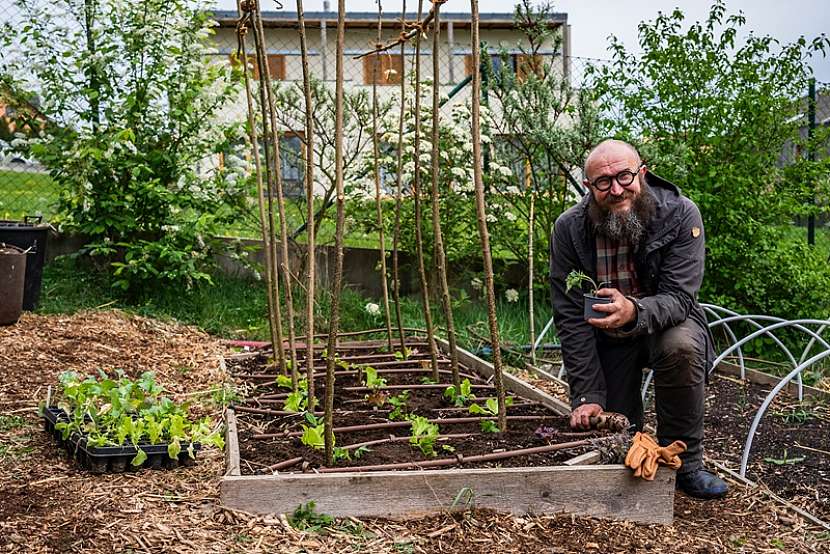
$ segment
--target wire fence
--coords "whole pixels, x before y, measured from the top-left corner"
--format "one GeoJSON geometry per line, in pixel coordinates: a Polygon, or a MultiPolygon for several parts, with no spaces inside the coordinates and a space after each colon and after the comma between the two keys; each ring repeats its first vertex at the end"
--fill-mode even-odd
{"type": "MultiPolygon", "coordinates": [[[[400,15],[384,14],[380,41],[377,36],[377,13],[349,13],[345,47],[344,70],[346,94],[371,94],[372,84],[377,82],[380,102],[387,102],[399,96],[399,82],[414,68],[415,47],[410,41],[402,51],[397,46],[380,55],[360,56],[376,48],[378,43],[387,44],[397,39],[401,31],[400,15]]],[[[541,61],[560,72],[564,80],[579,88],[590,67],[604,61],[570,56],[567,37],[555,44],[538,48],[534,58],[519,46],[522,33],[512,26],[512,14],[484,14],[481,35],[495,73],[506,67],[520,77],[541,61]]],[[[42,216],[49,221],[57,214],[60,191],[38,160],[12,153],[0,157],[0,219],[21,219],[25,216],[42,216]]],[[[469,81],[473,70],[469,14],[444,14],[438,53],[442,112],[450,114],[454,106],[469,99],[471,88],[469,81]]],[[[290,12],[269,12],[264,14],[267,64],[276,87],[284,90],[302,85],[301,55],[294,14],[290,12]]],[[[306,12],[311,77],[333,89],[335,69],[335,18],[332,12],[306,12]]],[[[282,174],[286,196],[302,196],[303,186],[302,125],[283,120],[287,132],[281,137],[282,174]]],[[[237,54],[236,11],[213,11],[213,17],[217,23],[212,40],[211,54],[218,63],[234,63],[237,54]]],[[[818,83],[814,96],[814,110],[810,110],[807,90],[799,125],[802,138],[807,137],[811,126],[819,129],[830,127],[830,86],[818,83]]],[[[812,218],[797,218],[796,224],[814,228],[811,234],[830,251],[830,212],[826,211],[812,218]]],[[[0,140],[12,144],[20,130],[15,128],[16,112],[5,104],[0,91],[0,140]]],[[[805,156],[827,157],[828,151],[806,152],[800,144],[787,144],[781,155],[782,165],[805,156]]],[[[420,55],[422,80],[431,80],[433,53],[431,39],[422,40],[420,55]]],[[[246,102],[243,95],[223,109],[223,119],[242,122],[246,119],[246,102]]],[[[255,213],[240,214],[241,225],[229,233],[256,237],[258,224],[255,213]]],[[[15,3],[0,8],[0,24],[7,23],[12,30],[24,20],[15,3]]],[[[371,135],[351,136],[354,148],[371,150],[371,135]]],[[[14,55],[15,47],[0,52],[0,73],[8,56],[14,55]]],[[[225,160],[219,156],[207,162],[221,166],[225,160]]],[[[816,198],[818,205],[830,206],[830,199],[816,198]]],[[[416,21],[417,14],[407,14],[406,21],[416,21]]],[[[246,146],[239,143],[237,155],[242,153],[246,146]]],[[[552,14],[554,20],[564,14],[552,14]]]]}
{"type": "MultiPolygon", "coordinates": [[[[345,94],[371,96],[373,83],[377,84],[379,103],[389,102],[399,97],[401,78],[411,78],[416,57],[414,45],[411,41],[403,48],[396,46],[381,54],[362,55],[397,39],[401,32],[400,14],[383,14],[380,41],[377,35],[377,13],[348,13],[344,63],[345,94]]],[[[513,26],[512,14],[484,14],[487,25],[482,27],[481,36],[495,73],[505,68],[519,76],[541,64],[553,68],[576,86],[580,82],[592,60],[567,55],[567,41],[536,48],[532,57],[520,45],[522,33],[513,26]]],[[[0,219],[19,219],[25,216],[40,215],[49,220],[57,213],[60,192],[39,160],[13,154],[0,158],[0,219]]],[[[469,14],[442,13],[441,41],[438,50],[442,112],[448,116],[455,106],[469,100],[471,75],[473,70],[469,14]]],[[[288,12],[265,12],[264,16],[267,63],[274,86],[281,90],[301,87],[303,80],[299,39],[296,28],[296,14],[288,12]]],[[[335,13],[306,12],[310,76],[333,91],[335,82],[335,13]]],[[[281,123],[286,132],[281,138],[282,177],[286,196],[303,196],[302,123],[290,122],[290,114],[280,113],[281,123]]],[[[238,63],[237,12],[216,10],[211,13],[217,24],[212,38],[211,55],[219,63],[238,63]]],[[[4,105],[0,92],[0,139],[12,144],[16,134],[14,109],[4,105]]],[[[432,36],[422,40],[420,50],[421,82],[432,80],[432,36]]],[[[222,120],[244,122],[247,117],[246,101],[242,93],[239,98],[223,108],[222,120]]],[[[14,5],[0,8],[0,23],[20,24],[23,16],[14,5]]],[[[240,220],[249,222],[230,234],[256,236],[256,215],[245,213],[240,220]]],[[[371,150],[371,135],[357,132],[349,138],[352,148],[371,150]]],[[[247,158],[246,145],[240,142],[237,152],[226,153],[247,158]]],[[[222,165],[225,161],[221,155],[205,163],[222,165]]],[[[408,13],[405,19],[411,23],[417,19],[417,13],[408,13]]],[[[3,68],[4,54],[0,54],[0,72],[3,68]]],[[[254,46],[248,44],[249,59],[254,46]]]]}

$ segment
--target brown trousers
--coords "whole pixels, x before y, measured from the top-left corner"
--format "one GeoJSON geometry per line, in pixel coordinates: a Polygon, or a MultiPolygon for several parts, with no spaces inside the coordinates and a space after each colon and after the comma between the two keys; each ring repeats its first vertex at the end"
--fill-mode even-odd
{"type": "Polygon", "coordinates": [[[645,368],[653,369],[658,442],[664,446],[678,439],[687,444],[687,451],[680,456],[683,462],[680,472],[693,471],[703,466],[704,408],[705,367],[707,331],[690,318],[681,324],[652,335],[617,339],[602,335],[598,340],[598,348],[607,388],[606,410],[622,413],[641,431],[643,424],[643,410],[641,391],[645,368]]]}

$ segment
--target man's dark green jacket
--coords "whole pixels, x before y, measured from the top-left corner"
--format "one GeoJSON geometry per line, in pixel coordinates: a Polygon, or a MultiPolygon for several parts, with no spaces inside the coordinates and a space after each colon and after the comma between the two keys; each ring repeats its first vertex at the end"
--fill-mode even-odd
{"type": "MultiPolygon", "coordinates": [[[[628,334],[632,336],[657,333],[691,318],[707,330],[705,315],[697,300],[704,273],[705,246],[702,219],[697,206],[680,192],[677,186],[647,171],[646,181],[655,200],[655,212],[639,245],[635,245],[635,266],[643,295],[636,300],[637,317],[628,334]]],[[[597,351],[597,338],[601,332],[583,320],[583,290],[565,291],[566,276],[573,270],[582,271],[596,280],[596,239],[594,226],[588,215],[589,193],[557,219],[551,239],[550,269],[554,318],[571,392],[571,401],[573,408],[588,402],[606,406],[606,386],[597,351]]],[[[708,370],[714,357],[711,338],[708,342],[706,366],[708,370]]]]}

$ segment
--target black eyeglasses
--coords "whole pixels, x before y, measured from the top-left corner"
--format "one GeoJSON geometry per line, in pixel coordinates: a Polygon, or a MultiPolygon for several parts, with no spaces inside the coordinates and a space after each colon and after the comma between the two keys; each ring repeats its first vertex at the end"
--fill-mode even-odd
{"type": "Polygon", "coordinates": [[[646,164],[641,164],[635,172],[626,169],[613,176],[602,176],[589,183],[592,187],[601,192],[604,192],[610,189],[612,185],[612,180],[616,180],[619,185],[623,187],[629,186],[633,183],[636,176],[645,165],[646,164]]]}

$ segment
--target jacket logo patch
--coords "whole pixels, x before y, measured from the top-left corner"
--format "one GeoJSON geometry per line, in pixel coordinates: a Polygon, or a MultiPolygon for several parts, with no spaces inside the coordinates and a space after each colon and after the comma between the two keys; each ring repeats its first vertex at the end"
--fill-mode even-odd
{"type": "Polygon", "coordinates": [[[701,231],[700,227],[692,227],[691,232],[693,238],[697,238],[700,236],[701,232],[701,231]]]}

